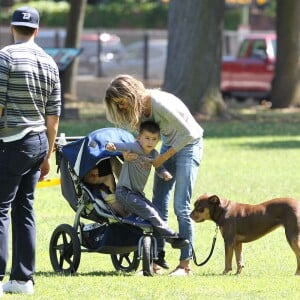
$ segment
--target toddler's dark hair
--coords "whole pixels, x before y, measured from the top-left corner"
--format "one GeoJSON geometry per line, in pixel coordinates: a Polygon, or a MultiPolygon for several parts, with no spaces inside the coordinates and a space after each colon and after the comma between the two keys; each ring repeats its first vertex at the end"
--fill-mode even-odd
{"type": "Polygon", "coordinates": [[[156,122],[148,120],[149,121],[145,121],[140,124],[139,131],[141,133],[146,130],[147,131],[148,131],[154,134],[160,132],[160,128],[158,124],[156,122]]]}

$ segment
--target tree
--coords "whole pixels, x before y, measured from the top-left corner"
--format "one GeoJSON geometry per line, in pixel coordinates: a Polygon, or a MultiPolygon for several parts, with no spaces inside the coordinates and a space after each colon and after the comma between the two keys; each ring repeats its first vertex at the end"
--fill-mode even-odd
{"type": "Polygon", "coordinates": [[[168,55],[165,73],[164,89],[173,93],[183,100],[190,110],[194,113],[200,112],[211,115],[224,113],[224,103],[220,91],[220,77],[222,46],[222,40],[225,0],[189,0],[185,1],[179,0],[172,0],[169,6],[168,37],[168,55]]]}
{"type": "Polygon", "coordinates": [[[294,0],[277,0],[277,8],[276,13],[277,17],[276,21],[277,41],[277,56],[275,68],[275,76],[272,83],[271,99],[273,108],[281,108],[290,106],[293,103],[299,102],[300,98],[300,90],[296,88],[300,85],[300,64],[299,60],[300,46],[300,1],[294,0]]]}
{"type": "MultiPolygon", "coordinates": [[[[70,0],[70,10],[68,18],[66,39],[65,43],[65,47],[75,48],[79,48],[80,44],[80,37],[82,33],[84,23],[85,11],[87,0],[70,0]]],[[[74,95],[76,92],[75,80],[78,68],[78,57],[73,63],[69,69],[65,72],[63,80],[63,92],[66,93],[66,92],[74,95]]]]}

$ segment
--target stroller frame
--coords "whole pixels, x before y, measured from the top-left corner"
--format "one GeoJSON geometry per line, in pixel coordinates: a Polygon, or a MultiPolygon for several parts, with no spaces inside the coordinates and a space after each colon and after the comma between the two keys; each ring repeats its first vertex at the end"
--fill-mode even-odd
{"type": "MultiPolygon", "coordinates": [[[[157,241],[153,234],[153,228],[150,223],[137,216],[122,217],[118,216],[104,200],[96,198],[75,172],[69,161],[64,157],[63,150],[64,146],[56,144],[56,163],[58,167],[57,172],[61,171],[62,186],[65,175],[69,176],[68,180],[72,182],[74,191],[77,199],[76,208],[67,198],[68,195],[63,195],[69,203],[75,212],[75,216],[73,226],[66,224],[61,224],[53,231],[50,242],[49,248],[50,260],[54,271],[64,273],[75,273],[80,265],[81,252],[94,252],[110,254],[113,265],[117,271],[128,272],[136,271],[141,261],[142,261],[143,276],[154,276],[153,261],[157,260],[157,241]],[[85,240],[86,231],[85,230],[85,224],[81,222],[81,217],[95,222],[87,225],[93,229],[87,232],[92,233],[101,227],[109,229],[118,228],[126,230],[128,229],[139,232],[138,240],[135,245],[125,246],[103,246],[99,248],[90,247],[85,240]],[[86,214],[87,206],[91,207],[92,203],[92,214],[86,214]]],[[[84,139],[84,137],[67,137],[67,141],[73,141],[84,139]]],[[[100,129],[92,133],[100,133],[105,129],[100,129]]],[[[111,130],[121,130],[119,129],[111,128],[111,130]]],[[[96,239],[101,238],[96,236],[96,239]]]]}

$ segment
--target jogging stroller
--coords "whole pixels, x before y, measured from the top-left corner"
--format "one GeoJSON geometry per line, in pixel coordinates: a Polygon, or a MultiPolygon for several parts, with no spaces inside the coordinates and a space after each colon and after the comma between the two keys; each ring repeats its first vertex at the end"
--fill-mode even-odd
{"type": "Polygon", "coordinates": [[[142,259],[143,276],[153,276],[153,260],[157,259],[157,246],[153,231],[152,225],[138,216],[132,215],[121,217],[115,213],[102,197],[95,197],[83,181],[84,175],[91,169],[103,160],[108,159],[115,165],[120,164],[122,154],[118,152],[110,152],[105,150],[105,146],[109,141],[118,142],[132,142],[135,138],[129,133],[121,129],[113,128],[103,128],[92,132],[85,137],[67,137],[68,144],[64,145],[56,144],[56,163],[61,175],[61,193],[75,212],[75,219],[73,225],[61,224],[53,231],[50,242],[49,251],[52,266],[55,272],[74,273],[78,269],[82,252],[94,252],[110,254],[114,269],[126,272],[132,272],[137,270],[142,259]],[[82,223],[81,218],[89,220],[88,224],[82,223]]]}

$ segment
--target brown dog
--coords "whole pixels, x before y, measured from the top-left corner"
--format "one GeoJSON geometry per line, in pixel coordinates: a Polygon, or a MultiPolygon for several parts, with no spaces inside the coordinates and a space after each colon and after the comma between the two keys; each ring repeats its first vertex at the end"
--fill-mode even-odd
{"type": "Polygon", "coordinates": [[[215,195],[212,196],[204,195],[198,198],[194,204],[194,209],[191,213],[191,218],[196,222],[202,222],[206,220],[213,220],[219,227],[223,237],[225,246],[225,268],[222,274],[227,274],[232,268],[233,251],[235,251],[237,270],[236,274],[240,274],[244,265],[242,253],[242,243],[251,242],[265,235],[280,226],[284,226],[287,240],[292,249],[296,255],[297,263],[296,275],[300,275],[300,201],[290,198],[280,198],[274,199],[255,205],[245,204],[233,202],[225,199],[221,199],[215,195]]]}

